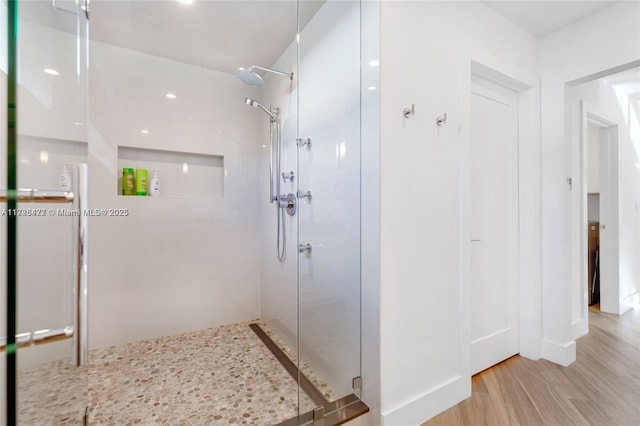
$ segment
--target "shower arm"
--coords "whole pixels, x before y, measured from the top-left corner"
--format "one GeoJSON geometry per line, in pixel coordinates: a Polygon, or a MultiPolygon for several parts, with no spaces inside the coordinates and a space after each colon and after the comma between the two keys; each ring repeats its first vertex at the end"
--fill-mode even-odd
{"type": "Polygon", "coordinates": [[[288,77],[292,80],[293,78],[294,73],[293,72],[289,73],[287,73],[273,69],[263,67],[254,65],[249,68],[249,71],[254,71],[252,70],[256,69],[276,74],[288,77]]]}

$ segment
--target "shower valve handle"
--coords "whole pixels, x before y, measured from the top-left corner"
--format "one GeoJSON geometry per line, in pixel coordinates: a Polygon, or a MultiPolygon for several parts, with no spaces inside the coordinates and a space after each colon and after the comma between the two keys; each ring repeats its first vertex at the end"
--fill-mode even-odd
{"type": "Polygon", "coordinates": [[[283,194],[279,196],[277,200],[278,202],[278,207],[285,209],[288,215],[291,216],[295,215],[297,208],[297,199],[295,194],[290,193],[285,195],[283,194]]]}

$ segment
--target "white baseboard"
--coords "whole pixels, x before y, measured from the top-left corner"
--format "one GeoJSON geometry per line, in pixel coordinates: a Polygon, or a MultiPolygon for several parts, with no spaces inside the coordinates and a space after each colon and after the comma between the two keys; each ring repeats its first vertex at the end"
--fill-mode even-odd
{"type": "Polygon", "coordinates": [[[387,426],[412,426],[419,425],[456,404],[471,396],[471,382],[470,377],[465,377],[459,376],[444,383],[418,397],[413,399],[398,407],[382,414],[382,425],[387,426]]]}
{"type": "Polygon", "coordinates": [[[635,306],[640,304],[640,292],[635,292],[626,297],[621,298],[620,309],[620,314],[622,314],[633,308],[635,306]]]}
{"type": "Polygon", "coordinates": [[[588,319],[584,318],[576,321],[572,324],[572,338],[575,340],[587,334],[588,334],[588,319]]]}
{"type": "Polygon", "coordinates": [[[563,344],[547,340],[543,340],[542,345],[542,358],[561,365],[566,367],[576,361],[576,345],[574,340],[567,343],[563,344]]]}

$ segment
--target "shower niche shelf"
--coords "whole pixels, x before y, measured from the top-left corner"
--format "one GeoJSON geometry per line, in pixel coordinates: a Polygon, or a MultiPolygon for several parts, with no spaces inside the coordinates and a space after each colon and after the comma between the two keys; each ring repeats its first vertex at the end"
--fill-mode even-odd
{"type": "MultiPolygon", "coordinates": [[[[154,170],[158,170],[161,184],[161,198],[199,198],[222,197],[224,182],[224,156],[217,155],[153,149],[124,146],[118,146],[117,194],[122,196],[122,168],[144,169],[148,170],[148,180],[150,181],[154,170]]],[[[140,196],[125,196],[129,198],[133,197],[140,198],[140,196]]]]}

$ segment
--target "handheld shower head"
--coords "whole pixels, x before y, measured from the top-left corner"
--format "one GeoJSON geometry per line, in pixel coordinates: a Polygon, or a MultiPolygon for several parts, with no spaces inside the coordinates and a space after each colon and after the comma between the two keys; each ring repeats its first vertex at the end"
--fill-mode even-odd
{"type": "Polygon", "coordinates": [[[242,67],[236,68],[235,74],[240,80],[249,85],[254,87],[258,87],[262,86],[263,82],[263,78],[253,70],[260,70],[288,77],[291,81],[293,78],[293,73],[287,73],[280,71],[268,68],[253,65],[247,69],[242,67]]]}
{"type": "Polygon", "coordinates": [[[263,110],[265,113],[269,115],[272,121],[277,121],[277,116],[275,115],[267,109],[257,101],[253,99],[247,97],[246,96],[245,101],[246,104],[255,108],[259,108],[263,110]]]}

